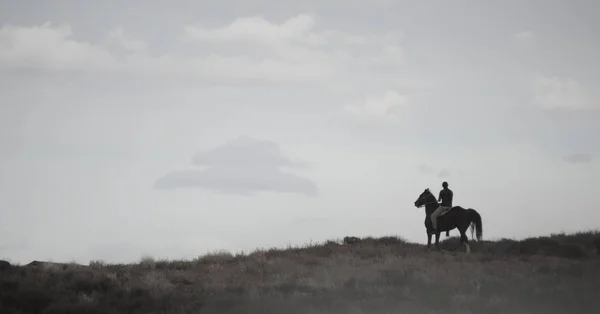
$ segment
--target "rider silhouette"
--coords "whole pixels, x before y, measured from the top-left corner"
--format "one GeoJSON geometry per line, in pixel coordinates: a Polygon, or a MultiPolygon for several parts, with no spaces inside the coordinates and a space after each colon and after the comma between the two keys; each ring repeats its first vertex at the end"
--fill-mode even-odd
{"type": "MultiPolygon", "coordinates": [[[[448,183],[443,181],[442,185],[443,189],[439,193],[438,202],[441,201],[440,205],[431,215],[432,227],[434,231],[437,231],[437,219],[440,214],[446,210],[452,207],[453,192],[448,188],[448,183]]],[[[449,232],[447,232],[448,237],[449,232]]]]}

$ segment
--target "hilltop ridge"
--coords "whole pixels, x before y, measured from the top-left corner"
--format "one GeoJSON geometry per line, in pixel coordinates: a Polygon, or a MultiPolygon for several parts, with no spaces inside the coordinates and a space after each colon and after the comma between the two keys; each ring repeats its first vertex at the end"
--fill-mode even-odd
{"type": "Polygon", "coordinates": [[[441,241],[441,246],[446,252],[427,251],[423,245],[409,242],[397,237],[367,238],[346,237],[341,241],[329,241],[316,245],[278,249],[257,250],[249,254],[211,253],[190,261],[156,260],[147,256],[138,263],[112,265],[93,260],[88,266],[41,262],[0,268],[0,313],[301,313],[581,313],[592,313],[594,308],[600,308],[600,300],[596,295],[600,288],[600,231],[589,231],[516,240],[505,239],[494,241],[471,242],[473,253],[467,255],[454,237],[441,241]]]}

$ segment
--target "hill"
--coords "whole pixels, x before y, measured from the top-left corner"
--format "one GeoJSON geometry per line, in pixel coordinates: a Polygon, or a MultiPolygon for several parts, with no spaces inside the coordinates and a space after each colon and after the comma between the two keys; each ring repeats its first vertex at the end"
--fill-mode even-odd
{"type": "Polygon", "coordinates": [[[521,241],[510,240],[486,241],[472,244],[473,254],[465,255],[456,238],[445,239],[441,246],[449,252],[427,251],[424,246],[393,237],[359,239],[347,237],[343,241],[296,248],[261,250],[248,254],[233,255],[226,252],[209,254],[190,261],[167,261],[145,258],[136,264],[110,265],[94,261],[87,265],[77,265],[37,262],[22,266],[3,266],[0,270],[0,313],[178,313],[330,313],[370,313],[591,313],[600,307],[600,232],[583,232],[526,239],[521,241]]]}

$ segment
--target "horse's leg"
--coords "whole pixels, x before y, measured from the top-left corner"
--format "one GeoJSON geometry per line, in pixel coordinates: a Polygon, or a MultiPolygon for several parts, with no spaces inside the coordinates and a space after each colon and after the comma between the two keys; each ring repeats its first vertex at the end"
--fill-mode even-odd
{"type": "Polygon", "coordinates": [[[435,233],[436,238],[435,241],[435,245],[438,251],[441,251],[441,247],[440,249],[439,244],[440,233],[439,229],[437,230],[436,231],[436,235],[435,233]]]}
{"type": "Polygon", "coordinates": [[[431,246],[431,241],[432,235],[430,231],[427,231],[428,240],[427,247],[429,250],[431,246]]]}
{"type": "Polygon", "coordinates": [[[461,230],[460,226],[457,226],[457,228],[460,234],[459,237],[459,247],[463,245],[462,228],[461,230]]]}
{"type": "Polygon", "coordinates": [[[465,245],[466,252],[467,254],[471,253],[470,246],[468,242],[468,237],[466,234],[466,230],[460,229],[459,229],[461,236],[461,243],[465,245]]]}

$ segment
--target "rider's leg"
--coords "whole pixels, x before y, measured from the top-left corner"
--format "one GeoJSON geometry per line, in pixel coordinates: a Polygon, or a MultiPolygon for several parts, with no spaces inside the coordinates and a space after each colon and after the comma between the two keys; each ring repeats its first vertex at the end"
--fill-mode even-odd
{"type": "Polygon", "coordinates": [[[441,212],[442,212],[443,208],[442,206],[438,206],[438,207],[433,213],[432,211],[431,218],[432,226],[433,230],[437,230],[437,218],[441,212]]]}

